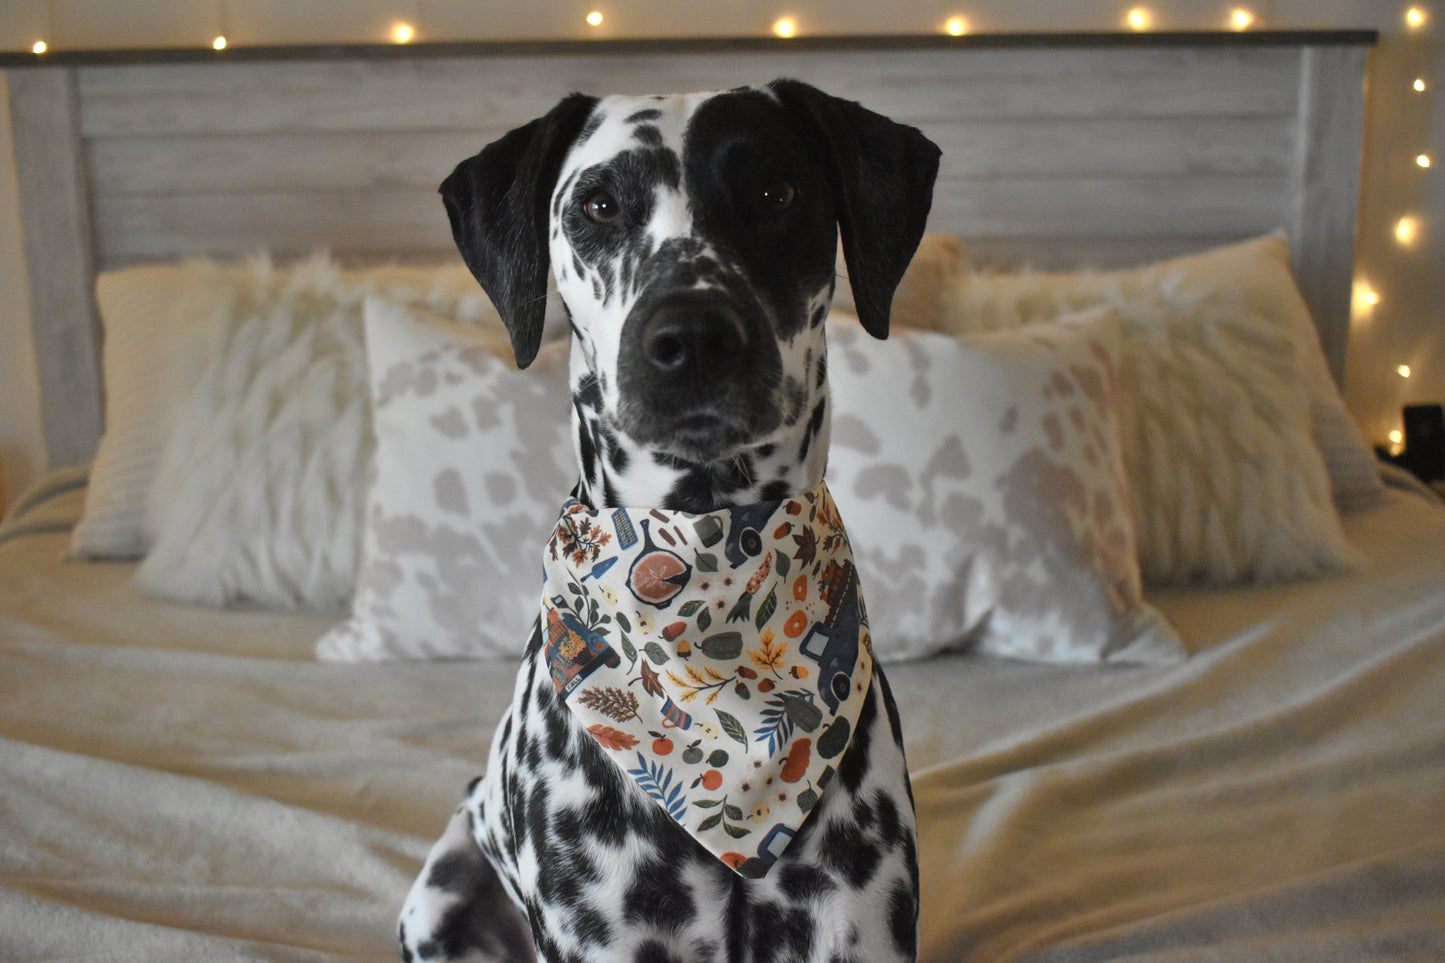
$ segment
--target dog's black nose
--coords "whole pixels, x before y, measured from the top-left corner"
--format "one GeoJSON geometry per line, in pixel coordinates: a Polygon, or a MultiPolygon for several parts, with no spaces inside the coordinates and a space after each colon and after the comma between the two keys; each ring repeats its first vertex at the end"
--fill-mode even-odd
{"type": "Polygon", "coordinates": [[[740,357],[748,345],[748,334],[742,318],[726,305],[704,302],[691,298],[670,300],[659,306],[647,320],[641,335],[642,353],[649,364],[660,373],[674,375],[727,363],[740,357]]]}

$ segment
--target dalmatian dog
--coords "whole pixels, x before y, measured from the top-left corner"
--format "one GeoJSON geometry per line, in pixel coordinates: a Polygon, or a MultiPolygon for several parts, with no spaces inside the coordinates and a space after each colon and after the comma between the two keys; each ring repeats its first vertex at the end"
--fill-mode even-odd
{"type": "MultiPolygon", "coordinates": [[[[592,506],[654,506],[691,513],[786,498],[819,484],[825,468],[830,424],[824,320],[833,294],[839,231],[859,319],[871,335],[886,337],[892,296],[922,237],[940,153],[920,132],[797,81],[779,80],[762,87],[664,97],[567,97],[543,117],[513,131],[458,166],[441,188],[459,250],[507,324],[518,364],[529,365],[540,348],[549,267],[572,321],[571,385],[581,501],[592,506]]],[[[476,781],[423,867],[401,915],[400,934],[404,960],[798,962],[915,960],[919,899],[914,813],[896,705],[878,669],[835,777],[783,855],[760,878],[742,876],[702,847],[615,766],[569,712],[548,673],[540,625],[527,646],[511,706],[498,725],[486,774],[476,781]]]]}

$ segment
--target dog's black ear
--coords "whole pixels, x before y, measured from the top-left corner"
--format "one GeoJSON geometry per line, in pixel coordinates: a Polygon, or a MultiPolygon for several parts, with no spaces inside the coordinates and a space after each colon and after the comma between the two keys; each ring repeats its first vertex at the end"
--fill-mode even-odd
{"type": "Polygon", "coordinates": [[[866,330],[878,339],[887,337],[892,298],[923,236],[942,151],[919,131],[796,80],[779,79],[768,86],[790,113],[830,174],[845,257],[858,316],[866,330]]]}
{"type": "Polygon", "coordinates": [[[573,93],[541,118],[512,131],[459,164],[440,186],[455,241],[468,267],[491,299],[508,329],[518,366],[526,368],[539,350],[545,317],[548,258],[549,201],[563,161],[596,104],[596,98],[573,93]]]}

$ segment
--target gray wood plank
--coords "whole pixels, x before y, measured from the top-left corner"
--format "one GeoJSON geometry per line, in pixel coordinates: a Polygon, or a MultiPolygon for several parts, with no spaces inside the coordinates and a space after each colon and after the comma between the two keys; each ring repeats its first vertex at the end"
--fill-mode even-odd
{"type": "MultiPolygon", "coordinates": [[[[291,253],[325,247],[339,252],[385,254],[394,247],[410,251],[450,252],[452,242],[440,200],[432,189],[379,189],[371,190],[192,194],[169,197],[97,198],[97,233],[102,265],[196,253],[248,253],[263,249],[291,253]]],[[[972,238],[1050,237],[1069,241],[1230,236],[1264,233],[1284,224],[1289,211],[1288,177],[1168,178],[1017,178],[980,183],[942,177],[936,191],[930,227],[972,238]]]]}
{"type": "Polygon", "coordinates": [[[1367,50],[1347,47],[1311,47],[1303,51],[1302,105],[1289,225],[1293,267],[1302,294],[1311,311],[1336,383],[1342,385],[1349,334],[1364,111],[1363,81],[1367,50]]]}
{"type": "Polygon", "coordinates": [[[87,137],[148,133],[421,129],[460,130],[508,126],[540,114],[567,92],[644,93],[726,88],[788,74],[916,124],[944,118],[1111,116],[1275,116],[1294,113],[1298,91],[1288,80],[1298,68],[1294,52],[1273,48],[1179,48],[1162,50],[1008,50],[801,52],[789,56],[753,52],[687,56],[656,54],[633,57],[566,55],[449,60],[193,64],[90,68],[83,74],[83,129],[87,137]]]}
{"type": "Polygon", "coordinates": [[[50,467],[81,463],[92,457],[100,435],[103,410],[100,367],[100,330],[92,290],[95,267],[85,172],[82,167],[73,70],[59,67],[11,72],[8,83],[33,332],[39,380],[44,436],[50,467]]]}
{"type": "MultiPolygon", "coordinates": [[[[456,163],[506,131],[500,127],[473,131],[382,131],[99,138],[88,144],[93,178],[108,197],[165,196],[193,193],[243,193],[288,188],[325,191],[371,188],[434,188],[456,163]]],[[[968,180],[1006,179],[1011,177],[1284,175],[1294,169],[1294,143],[1292,127],[1278,118],[1207,117],[1136,120],[1024,119],[963,121],[926,129],[945,151],[945,170],[968,180]]]]}

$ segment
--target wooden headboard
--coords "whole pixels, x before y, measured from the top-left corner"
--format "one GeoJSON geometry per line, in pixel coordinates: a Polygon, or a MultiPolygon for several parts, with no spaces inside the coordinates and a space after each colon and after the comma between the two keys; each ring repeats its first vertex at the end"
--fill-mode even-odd
{"type": "Polygon", "coordinates": [[[945,150],[930,229],[963,235],[973,259],[1043,267],[1124,266],[1284,228],[1291,238],[1295,269],[1338,379],[1347,338],[1367,53],[1376,36],[1369,32],[1027,36],[508,44],[63,54],[48,58],[0,57],[7,73],[48,458],[56,466],[92,458],[101,428],[100,335],[92,293],[96,271],[142,262],[270,251],[282,258],[324,247],[349,258],[408,259],[455,257],[436,186],[455,163],[498,135],[540,114],[569,91],[639,93],[724,88],[791,75],[921,128],[945,150]]]}

